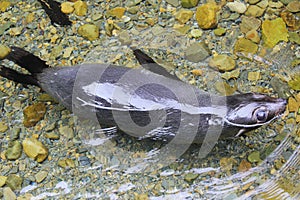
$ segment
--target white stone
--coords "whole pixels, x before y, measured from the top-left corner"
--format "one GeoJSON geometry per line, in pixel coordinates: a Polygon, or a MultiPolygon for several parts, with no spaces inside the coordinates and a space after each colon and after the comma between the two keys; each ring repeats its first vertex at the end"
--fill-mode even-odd
{"type": "Polygon", "coordinates": [[[231,11],[239,13],[244,13],[247,9],[246,5],[244,3],[237,1],[233,1],[235,2],[229,2],[226,4],[229,8],[231,11]]]}

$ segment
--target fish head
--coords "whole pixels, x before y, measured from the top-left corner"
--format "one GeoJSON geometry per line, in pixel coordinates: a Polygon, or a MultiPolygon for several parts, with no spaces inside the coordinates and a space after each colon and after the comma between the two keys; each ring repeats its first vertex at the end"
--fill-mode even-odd
{"type": "Polygon", "coordinates": [[[263,125],[267,124],[281,116],[284,112],[286,108],[287,102],[285,99],[271,97],[267,95],[256,93],[247,93],[245,94],[240,94],[229,96],[227,99],[227,104],[229,108],[226,116],[225,121],[228,125],[241,128],[241,133],[249,131],[257,128],[263,125]]]}

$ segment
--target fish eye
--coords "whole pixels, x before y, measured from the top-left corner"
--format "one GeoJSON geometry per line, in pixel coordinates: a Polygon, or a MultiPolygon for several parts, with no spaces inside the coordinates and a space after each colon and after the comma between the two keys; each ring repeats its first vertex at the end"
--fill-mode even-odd
{"type": "Polygon", "coordinates": [[[268,117],[268,111],[266,107],[262,107],[257,109],[254,111],[254,117],[256,118],[257,122],[263,122],[267,121],[268,117]]]}

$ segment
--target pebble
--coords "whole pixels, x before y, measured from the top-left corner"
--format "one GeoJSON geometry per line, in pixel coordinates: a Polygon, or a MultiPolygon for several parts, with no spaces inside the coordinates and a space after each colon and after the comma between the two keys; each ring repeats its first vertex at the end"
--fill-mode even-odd
{"type": "Polygon", "coordinates": [[[300,102],[298,102],[295,98],[291,97],[289,97],[288,102],[288,108],[289,112],[298,112],[298,110],[300,106],[300,102]]]}
{"type": "Polygon", "coordinates": [[[38,162],[42,162],[47,158],[48,154],[48,149],[39,141],[35,138],[25,138],[22,143],[25,154],[29,157],[34,159],[38,162]]]}
{"type": "Polygon", "coordinates": [[[74,4],[75,14],[78,16],[85,16],[87,14],[88,8],[87,3],[83,1],[76,1],[74,4]]]}
{"type": "Polygon", "coordinates": [[[59,127],[59,131],[60,135],[64,136],[69,139],[72,139],[74,136],[74,132],[72,128],[68,126],[61,126],[63,127],[59,127]]]}
{"type": "Polygon", "coordinates": [[[175,7],[178,7],[180,4],[180,0],[166,0],[166,2],[175,7]]]}
{"type": "Polygon", "coordinates": [[[3,200],[16,200],[17,198],[16,194],[14,193],[10,187],[5,187],[3,190],[3,200]]]}
{"type": "Polygon", "coordinates": [[[300,33],[294,32],[289,32],[289,39],[290,41],[295,43],[299,45],[300,45],[300,33]]]}
{"type": "Polygon", "coordinates": [[[127,33],[129,32],[125,30],[123,31],[118,35],[119,37],[119,39],[123,46],[124,45],[130,45],[132,41],[129,33],[127,33]]]}
{"type": "Polygon", "coordinates": [[[246,5],[242,2],[238,1],[233,1],[235,2],[229,2],[226,4],[231,11],[239,13],[244,13],[247,9],[246,5]]]}
{"type": "Polygon", "coordinates": [[[10,48],[4,45],[0,44],[0,60],[4,59],[10,52],[12,50],[10,48]]]}
{"type": "Polygon", "coordinates": [[[197,38],[201,37],[203,33],[204,32],[200,29],[192,29],[190,33],[192,37],[197,38]]]}
{"type": "Polygon", "coordinates": [[[252,30],[257,30],[261,25],[261,21],[259,19],[252,17],[242,16],[241,18],[242,20],[240,26],[241,32],[246,34],[248,32],[252,30]]]}
{"type": "Polygon", "coordinates": [[[58,140],[60,137],[60,135],[52,131],[53,132],[49,132],[45,133],[45,137],[49,139],[56,140],[58,140]]]}
{"type": "Polygon", "coordinates": [[[237,86],[230,86],[227,82],[223,81],[219,81],[215,82],[214,86],[215,88],[221,95],[226,96],[231,95],[237,90],[237,86]]]}
{"type": "Polygon", "coordinates": [[[25,127],[31,127],[35,125],[41,120],[43,119],[46,112],[46,107],[44,103],[40,102],[32,105],[28,106],[23,110],[24,118],[23,123],[25,127]]]}
{"type": "Polygon", "coordinates": [[[210,58],[209,64],[210,66],[215,68],[221,71],[230,71],[234,69],[235,67],[235,63],[234,59],[227,55],[223,54],[221,54],[214,56],[211,60],[210,58]]]}
{"type": "Polygon", "coordinates": [[[186,59],[192,62],[198,62],[203,60],[209,56],[210,54],[210,53],[208,49],[204,43],[203,43],[196,42],[190,45],[185,51],[185,55],[186,59]]]}
{"type": "Polygon", "coordinates": [[[240,69],[235,69],[235,70],[224,72],[221,76],[223,79],[228,80],[233,79],[231,78],[235,79],[239,77],[240,73],[240,69]]]}
{"type": "Polygon", "coordinates": [[[251,170],[251,163],[250,163],[246,160],[242,160],[239,165],[238,168],[238,172],[244,172],[249,170],[250,168],[251,170]]]}
{"type": "Polygon", "coordinates": [[[11,3],[8,1],[0,1],[0,10],[1,12],[5,12],[8,7],[10,7],[11,3]]]}
{"type": "Polygon", "coordinates": [[[23,183],[23,179],[19,176],[14,174],[11,174],[7,176],[6,185],[12,189],[13,190],[21,189],[22,183],[23,183]]]}
{"type": "Polygon", "coordinates": [[[260,152],[259,151],[255,151],[253,152],[248,155],[248,160],[250,163],[254,163],[259,162],[261,161],[260,154],[260,152]]]}
{"type": "Polygon", "coordinates": [[[9,160],[15,160],[19,158],[22,154],[22,146],[20,142],[16,140],[11,142],[10,142],[9,146],[5,154],[6,158],[9,160]]]}
{"type": "Polygon", "coordinates": [[[0,187],[4,186],[6,182],[7,178],[8,177],[4,176],[0,175],[0,187]]]}
{"type": "Polygon", "coordinates": [[[34,176],[37,183],[40,183],[41,182],[47,177],[48,173],[47,171],[39,171],[39,172],[34,175],[36,176],[34,176]]]}
{"type": "Polygon", "coordinates": [[[250,40],[258,44],[260,42],[260,38],[259,33],[255,30],[250,30],[250,31],[246,33],[245,37],[250,40]]]}
{"type": "Polygon", "coordinates": [[[181,4],[183,8],[190,8],[194,7],[198,5],[199,0],[181,0],[181,4]]]}
{"type": "Polygon", "coordinates": [[[261,17],[263,14],[265,10],[265,9],[262,8],[256,5],[250,5],[245,13],[245,15],[255,17],[261,17]]]}
{"type": "Polygon", "coordinates": [[[75,166],[75,164],[73,160],[68,158],[64,159],[62,159],[58,161],[58,165],[63,168],[69,167],[74,168],[75,166]]]}
{"type": "Polygon", "coordinates": [[[300,4],[299,0],[295,1],[293,1],[289,3],[286,7],[289,11],[295,13],[300,11],[300,4]]]}
{"type": "Polygon", "coordinates": [[[199,174],[193,173],[187,173],[186,175],[185,173],[184,180],[190,183],[194,181],[194,180],[198,178],[199,174]]]}
{"type": "Polygon", "coordinates": [[[228,157],[224,157],[220,159],[220,166],[222,171],[228,171],[232,170],[233,166],[237,161],[235,159],[228,157]]]}
{"type": "Polygon", "coordinates": [[[189,21],[192,17],[193,15],[193,11],[192,11],[185,9],[180,9],[179,11],[175,13],[175,17],[180,23],[184,24],[189,21]]]}
{"type": "Polygon", "coordinates": [[[10,28],[9,30],[9,34],[12,36],[19,36],[22,32],[23,27],[13,27],[15,28],[10,28]]]}
{"type": "Polygon", "coordinates": [[[204,29],[208,29],[216,27],[218,22],[217,19],[217,13],[219,10],[220,9],[218,5],[214,2],[208,2],[210,3],[206,3],[198,7],[196,11],[196,19],[198,24],[200,28],[204,29]]]}
{"type": "Polygon", "coordinates": [[[117,7],[113,8],[107,11],[107,16],[116,17],[120,19],[124,14],[126,10],[126,8],[122,7],[117,7]]]}
{"type": "Polygon", "coordinates": [[[61,11],[66,14],[69,14],[73,12],[74,10],[74,4],[69,2],[63,2],[61,5],[61,11]]]}
{"type": "Polygon", "coordinates": [[[289,28],[290,29],[296,31],[300,29],[300,22],[299,18],[294,15],[293,13],[286,11],[282,12],[280,14],[281,17],[289,28]]]}
{"type": "Polygon", "coordinates": [[[261,79],[261,75],[260,71],[255,71],[253,72],[249,72],[248,75],[248,80],[251,81],[257,81],[261,79]]]}
{"type": "Polygon", "coordinates": [[[0,133],[3,133],[7,131],[8,130],[8,126],[5,122],[1,121],[3,122],[0,122],[0,133]]]}
{"type": "Polygon", "coordinates": [[[218,28],[213,31],[215,35],[220,36],[224,35],[226,33],[226,29],[224,28],[218,28]]]}
{"type": "Polygon", "coordinates": [[[78,34],[87,39],[91,41],[95,40],[99,38],[99,29],[96,25],[90,24],[83,24],[85,25],[81,25],[78,29],[78,34]]]}
{"type": "Polygon", "coordinates": [[[238,52],[244,53],[249,54],[247,53],[254,54],[256,53],[258,49],[258,45],[247,39],[243,38],[239,38],[236,42],[234,46],[234,51],[235,53],[238,52]]]}
{"type": "Polygon", "coordinates": [[[288,31],[286,28],[286,26],[282,18],[277,18],[273,20],[267,20],[263,21],[262,26],[262,38],[266,46],[271,48],[275,46],[279,41],[288,41],[288,31]]]}

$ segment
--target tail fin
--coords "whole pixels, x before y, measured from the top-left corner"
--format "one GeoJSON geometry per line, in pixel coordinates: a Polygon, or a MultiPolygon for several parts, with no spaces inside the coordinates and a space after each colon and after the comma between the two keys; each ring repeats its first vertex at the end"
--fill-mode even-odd
{"type": "Polygon", "coordinates": [[[20,73],[14,70],[1,65],[0,66],[0,76],[4,77],[8,79],[25,85],[34,85],[38,86],[38,82],[37,82],[36,78],[31,75],[25,74],[20,73]]]}
{"type": "Polygon", "coordinates": [[[30,72],[34,77],[36,73],[40,73],[44,70],[43,69],[50,67],[46,64],[47,63],[36,56],[29,52],[21,48],[12,46],[14,47],[11,47],[11,52],[7,55],[6,59],[12,61],[23,68],[24,68],[30,72]]]}

